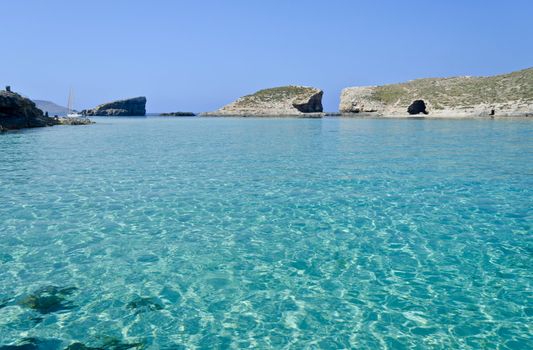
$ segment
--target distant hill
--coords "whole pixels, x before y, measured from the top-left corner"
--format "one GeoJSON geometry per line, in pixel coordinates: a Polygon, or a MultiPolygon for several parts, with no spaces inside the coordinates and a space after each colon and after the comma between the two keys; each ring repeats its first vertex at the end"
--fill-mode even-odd
{"type": "Polygon", "coordinates": [[[34,100],[32,101],[36,104],[37,108],[41,109],[44,112],[48,112],[50,116],[56,115],[60,116],[64,116],[67,115],[68,111],[67,107],[61,106],[53,102],[44,100],[34,100]]]}

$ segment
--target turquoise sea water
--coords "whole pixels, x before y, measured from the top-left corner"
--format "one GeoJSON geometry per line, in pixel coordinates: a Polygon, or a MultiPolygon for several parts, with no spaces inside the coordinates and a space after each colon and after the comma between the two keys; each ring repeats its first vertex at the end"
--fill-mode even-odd
{"type": "Polygon", "coordinates": [[[242,119],[234,118],[99,118],[93,126],[55,127],[0,134],[0,349],[62,349],[77,342],[93,348],[116,349],[137,348],[154,349],[209,348],[360,349],[532,349],[533,317],[533,120],[242,119]]]}

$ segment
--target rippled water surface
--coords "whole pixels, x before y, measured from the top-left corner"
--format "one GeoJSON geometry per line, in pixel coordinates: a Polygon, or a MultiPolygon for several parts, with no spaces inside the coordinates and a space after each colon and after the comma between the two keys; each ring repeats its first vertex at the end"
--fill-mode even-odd
{"type": "Polygon", "coordinates": [[[326,349],[348,348],[433,349],[465,348],[488,349],[532,349],[533,317],[533,120],[240,119],[236,118],[101,118],[92,126],[46,128],[0,134],[0,349],[83,349],[81,343],[88,347],[111,349],[249,348],[326,349]]]}

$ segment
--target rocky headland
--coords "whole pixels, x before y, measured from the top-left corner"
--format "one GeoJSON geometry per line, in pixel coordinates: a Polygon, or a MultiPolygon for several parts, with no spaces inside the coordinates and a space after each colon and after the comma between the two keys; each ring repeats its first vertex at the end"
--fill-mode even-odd
{"type": "Polygon", "coordinates": [[[317,88],[300,86],[285,86],[261,90],[253,94],[242,97],[231,103],[215,111],[200,114],[204,116],[288,116],[311,117],[321,117],[323,109],[322,104],[322,99],[323,91],[317,88]]]}
{"type": "Polygon", "coordinates": [[[92,109],[83,110],[80,114],[87,116],[146,116],[146,97],[136,97],[128,99],[120,100],[102,104],[92,109]]]}
{"type": "Polygon", "coordinates": [[[497,117],[520,116],[533,116],[533,68],[505,74],[487,77],[462,77],[418,79],[404,83],[379,86],[351,87],[344,89],[341,94],[339,110],[343,115],[408,116],[451,117],[497,117]]]}
{"type": "Polygon", "coordinates": [[[37,108],[34,102],[29,99],[24,97],[17,93],[11,91],[8,89],[0,91],[0,131],[4,131],[17,129],[51,126],[59,124],[59,122],[54,118],[49,117],[43,113],[43,111],[37,108]]]}

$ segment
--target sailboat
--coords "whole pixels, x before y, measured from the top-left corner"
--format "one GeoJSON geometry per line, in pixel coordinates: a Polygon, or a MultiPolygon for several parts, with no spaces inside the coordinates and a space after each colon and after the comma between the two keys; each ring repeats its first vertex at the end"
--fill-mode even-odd
{"type": "Polygon", "coordinates": [[[74,97],[72,89],[72,87],[69,91],[69,95],[67,107],[68,108],[67,117],[74,118],[78,117],[76,118],[82,117],[82,115],[73,109],[73,103],[74,97]]]}

